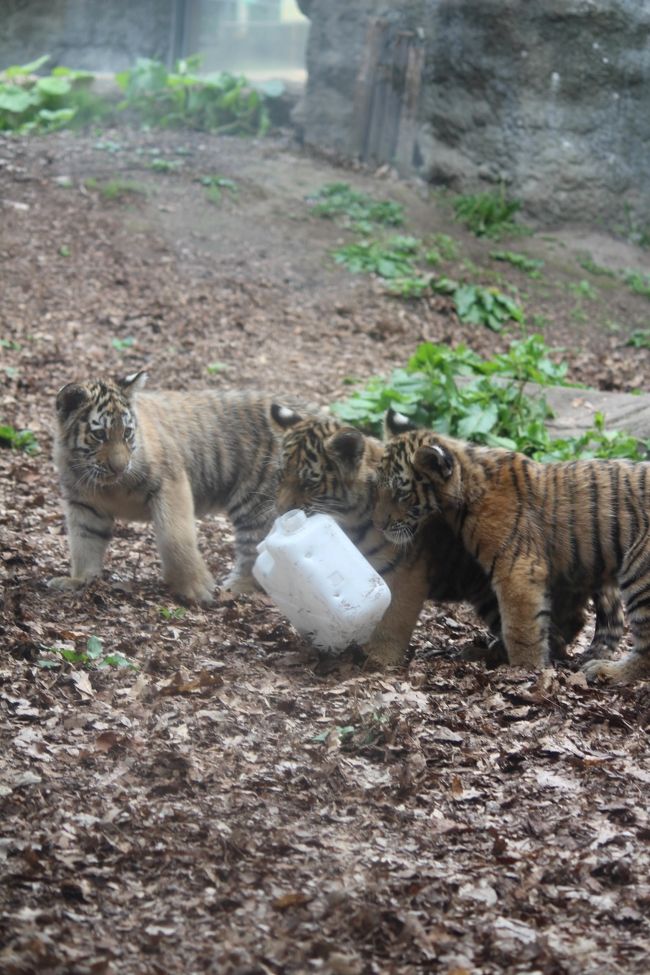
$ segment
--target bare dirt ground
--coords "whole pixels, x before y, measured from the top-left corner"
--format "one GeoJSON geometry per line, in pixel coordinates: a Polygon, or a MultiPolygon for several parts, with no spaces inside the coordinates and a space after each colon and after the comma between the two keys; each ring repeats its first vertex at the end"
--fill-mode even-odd
{"type": "MultiPolygon", "coordinates": [[[[326,404],[346,394],[345,377],[365,378],[404,363],[420,340],[466,341],[480,353],[498,351],[513,337],[460,325],[443,297],[408,305],[386,297],[378,283],[335,267],[327,253],[349,233],[311,214],[304,197],[328,181],[341,180],[405,204],[411,233],[451,233],[462,248],[457,267],[483,281],[514,289],[550,343],[563,345],[572,377],[609,390],[647,389],[648,352],[624,345],[633,330],[650,327],[650,302],[607,277],[590,276],[579,263],[587,251],[602,266],[647,269],[648,255],[609,233],[566,230],[519,239],[511,248],[545,259],[546,272],[538,282],[488,260],[490,245],[470,237],[451,220],[448,202],[407,183],[340,168],[273,138],[263,142],[117,131],[99,136],[58,135],[29,141],[0,140],[1,355],[0,422],[35,431],[41,454],[2,450],[1,542],[5,586],[0,616],[0,804],[0,969],[8,974],[113,975],[212,972],[219,975],[413,973],[626,973],[648,972],[650,693],[645,683],[621,689],[592,688],[573,668],[528,675],[455,659],[457,647],[477,632],[471,614],[457,607],[428,606],[414,637],[412,661],[401,670],[383,675],[321,659],[297,637],[264,597],[218,598],[214,609],[179,611],[161,584],[151,528],[125,524],[110,549],[104,579],[76,596],[52,592],[45,583],[68,563],[51,448],[54,396],[65,381],[148,368],[152,387],[257,387],[326,404]],[[89,637],[101,640],[102,655],[123,654],[135,669],[67,663],[49,647],[87,648],[89,637]],[[210,205],[201,177],[214,174],[236,181],[238,192],[210,205]],[[115,177],[138,184],[114,200],[100,188],[115,177]],[[170,170],[151,170],[154,158],[180,164],[170,170]]],[[[216,517],[202,523],[202,547],[217,576],[226,575],[232,552],[228,525],[216,517]]]]}

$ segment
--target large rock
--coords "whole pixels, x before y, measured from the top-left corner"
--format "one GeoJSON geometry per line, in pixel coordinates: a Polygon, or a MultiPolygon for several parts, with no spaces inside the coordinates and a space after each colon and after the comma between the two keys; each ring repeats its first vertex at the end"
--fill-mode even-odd
{"type": "Polygon", "coordinates": [[[624,204],[630,207],[629,221],[647,219],[647,202],[650,197],[650,3],[633,0],[436,0],[401,0],[399,6],[387,0],[313,0],[310,6],[311,29],[307,56],[309,76],[302,113],[305,141],[371,159],[394,162],[429,179],[464,189],[503,182],[528,210],[543,220],[599,217],[624,222],[624,204]]]}

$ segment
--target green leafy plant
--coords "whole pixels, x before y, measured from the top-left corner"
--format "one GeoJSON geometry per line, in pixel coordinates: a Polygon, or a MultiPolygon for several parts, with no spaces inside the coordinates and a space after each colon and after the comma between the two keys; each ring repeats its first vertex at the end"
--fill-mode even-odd
{"type": "Polygon", "coordinates": [[[121,201],[129,197],[141,195],[146,195],[147,191],[145,187],[138,183],[133,181],[117,178],[104,181],[100,181],[92,177],[84,180],[84,186],[88,189],[97,191],[104,200],[109,201],[121,201]]]}
{"type": "Polygon", "coordinates": [[[523,322],[523,310],[508,296],[494,288],[488,288],[472,285],[461,285],[454,291],[454,299],[457,313],[461,321],[483,325],[494,331],[500,331],[505,323],[510,320],[523,322]]]}
{"type": "Polygon", "coordinates": [[[226,363],[216,361],[207,365],[206,370],[208,374],[212,375],[227,371],[228,367],[226,363]]]}
{"type": "Polygon", "coordinates": [[[161,158],[153,158],[149,164],[149,168],[155,172],[166,173],[176,172],[183,164],[180,160],[168,160],[161,158]]]}
{"type": "Polygon", "coordinates": [[[650,298],[650,274],[646,274],[639,271],[626,270],[623,275],[624,282],[630,287],[632,291],[645,297],[650,298]]]}
{"type": "Polygon", "coordinates": [[[129,111],[144,125],[168,128],[189,127],[221,133],[263,135],[269,127],[269,119],[264,96],[252,87],[245,77],[225,73],[199,75],[195,73],[200,63],[200,58],[195,56],[177,61],[174,71],[169,72],[162,62],[146,58],[139,58],[134,68],[116,74],[116,80],[124,92],[124,99],[117,108],[129,111]]]}
{"type": "Polygon", "coordinates": [[[397,236],[389,239],[384,245],[374,240],[366,240],[346,245],[334,251],[333,255],[336,262],[344,265],[354,273],[373,273],[383,278],[390,279],[412,275],[414,269],[413,260],[418,251],[419,241],[414,237],[397,236]]]}
{"type": "Polygon", "coordinates": [[[41,70],[49,59],[47,54],[28,64],[11,66],[0,73],[0,131],[9,130],[24,134],[32,132],[50,132],[70,125],[81,126],[111,111],[108,103],[90,91],[95,76],[88,72],[73,70],[62,66],[54,68],[51,74],[43,76],[36,73],[41,70]]]}
{"type": "Polygon", "coordinates": [[[630,336],[625,345],[636,348],[642,348],[646,349],[650,348],[650,329],[644,329],[642,330],[635,330],[630,336]]]}
{"type": "Polygon", "coordinates": [[[339,746],[343,752],[362,752],[375,747],[386,742],[395,724],[395,720],[391,721],[391,715],[382,709],[377,709],[366,712],[357,712],[350,718],[349,723],[334,726],[314,736],[312,740],[318,743],[329,742],[333,736],[337,737],[339,746]]]}
{"type": "Polygon", "coordinates": [[[124,150],[124,145],[114,140],[108,139],[99,139],[94,145],[95,149],[108,152],[112,154],[115,154],[124,150]]]}
{"type": "Polygon", "coordinates": [[[589,300],[595,300],[597,297],[597,293],[589,282],[585,280],[582,280],[578,282],[570,282],[567,286],[569,291],[570,291],[577,297],[581,299],[585,298],[589,300]]]}
{"type": "Polygon", "coordinates": [[[21,450],[30,455],[36,455],[40,450],[38,442],[34,433],[28,429],[16,430],[12,425],[6,424],[0,424],[0,447],[10,448],[16,450],[21,450]]]}
{"type": "Polygon", "coordinates": [[[332,405],[332,411],[343,420],[380,436],[386,410],[391,407],[403,413],[419,426],[429,427],[439,432],[484,444],[518,450],[541,460],[588,456],[609,457],[628,456],[636,458],[643,456],[648,446],[626,435],[604,429],[604,421],[597,417],[594,428],[578,438],[553,441],[545,425],[552,413],[542,395],[530,396],[525,383],[566,384],[566,364],[555,362],[541,336],[534,335],[512,342],[507,352],[484,360],[462,343],[456,347],[426,343],[420,345],[405,367],[393,370],[389,377],[374,377],[346,400],[332,405]]]}
{"type": "Polygon", "coordinates": [[[216,175],[211,176],[202,176],[199,181],[204,186],[208,188],[206,194],[208,201],[216,205],[221,202],[224,190],[233,196],[237,196],[238,192],[238,187],[234,180],[216,175]]]}
{"type": "Polygon", "coordinates": [[[317,734],[311,740],[317,743],[323,743],[327,741],[332,733],[333,732],[337,735],[340,741],[343,741],[353,735],[356,729],[356,725],[338,725],[317,734]]]}
{"type": "Polygon", "coordinates": [[[541,277],[541,269],[544,265],[544,261],[530,258],[523,254],[507,250],[503,251],[492,251],[489,256],[495,260],[505,262],[530,275],[530,277],[538,279],[541,277]]]}
{"type": "Polygon", "coordinates": [[[324,186],[308,199],[313,213],[329,219],[343,216],[364,232],[370,232],[372,224],[399,226],[404,222],[403,207],[399,204],[389,200],[377,201],[363,193],[354,190],[345,182],[336,182],[324,186]]]}
{"type": "Polygon", "coordinates": [[[163,619],[167,621],[174,620],[181,620],[186,614],[186,609],[182,607],[160,607],[160,614],[163,619]]]}
{"type": "Polygon", "coordinates": [[[65,644],[51,646],[43,649],[49,656],[41,657],[37,660],[37,665],[44,669],[56,669],[64,662],[76,666],[91,669],[104,669],[112,667],[123,669],[138,669],[138,665],[121,653],[117,652],[104,655],[102,639],[92,635],[88,637],[85,650],[78,650],[73,646],[65,644]]]}
{"type": "Polygon", "coordinates": [[[390,281],[387,286],[387,290],[391,295],[407,299],[418,299],[423,297],[427,291],[435,289],[435,280],[433,275],[427,274],[421,275],[413,273],[408,275],[399,277],[390,281]]]}
{"type": "Polygon", "coordinates": [[[453,261],[457,259],[459,255],[459,244],[450,236],[443,233],[437,233],[432,236],[431,241],[433,249],[441,261],[453,261]]]}
{"type": "Polygon", "coordinates": [[[630,241],[643,248],[650,248],[650,223],[646,222],[641,222],[630,204],[626,203],[624,206],[624,221],[623,225],[616,228],[617,232],[620,233],[630,241]]]}
{"type": "Polygon", "coordinates": [[[612,269],[596,263],[590,256],[586,256],[578,262],[583,269],[595,276],[615,278],[617,273],[612,269]]]}
{"type": "Polygon", "coordinates": [[[112,347],[118,351],[125,351],[129,349],[134,346],[135,342],[134,338],[130,336],[122,339],[116,337],[111,340],[112,347]]]}
{"type": "Polygon", "coordinates": [[[507,199],[503,187],[497,192],[488,192],[470,195],[462,195],[455,198],[453,205],[456,218],[464,223],[471,232],[480,237],[484,236],[496,239],[507,234],[521,232],[522,228],[514,223],[512,219],[514,215],[520,208],[520,202],[507,199]]]}
{"type": "Polygon", "coordinates": [[[599,459],[629,459],[637,461],[647,460],[650,447],[650,441],[639,440],[634,436],[618,431],[605,430],[605,416],[601,411],[594,414],[594,426],[579,437],[552,440],[545,448],[537,453],[537,459],[548,461],[598,458],[599,459]]]}

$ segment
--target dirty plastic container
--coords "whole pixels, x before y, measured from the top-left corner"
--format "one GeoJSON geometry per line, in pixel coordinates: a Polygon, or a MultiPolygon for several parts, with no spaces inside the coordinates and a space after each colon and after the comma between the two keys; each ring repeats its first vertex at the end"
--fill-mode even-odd
{"type": "Polygon", "coordinates": [[[294,509],[277,518],[267,537],[257,546],[259,554],[253,568],[253,575],[297,630],[320,648],[340,651],[352,643],[364,644],[368,640],[387,609],[391,596],[389,588],[332,517],[321,513],[307,516],[303,510],[294,509]]]}

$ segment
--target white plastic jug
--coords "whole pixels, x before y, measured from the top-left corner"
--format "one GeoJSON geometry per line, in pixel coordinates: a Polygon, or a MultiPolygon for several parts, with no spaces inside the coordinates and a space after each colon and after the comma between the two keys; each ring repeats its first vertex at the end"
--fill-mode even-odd
{"type": "Polygon", "coordinates": [[[259,554],[253,568],[255,578],[299,632],[321,648],[340,651],[352,643],[362,644],[367,641],[389,605],[391,594],[387,585],[331,516],[320,513],[308,516],[302,510],[294,509],[277,518],[267,537],[257,546],[259,554]]]}

